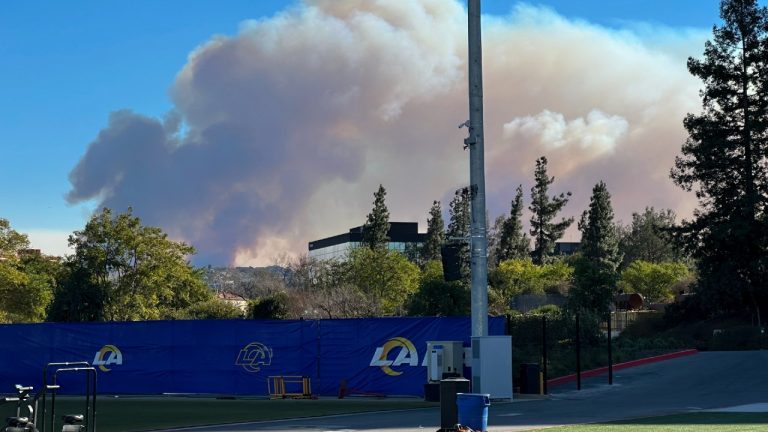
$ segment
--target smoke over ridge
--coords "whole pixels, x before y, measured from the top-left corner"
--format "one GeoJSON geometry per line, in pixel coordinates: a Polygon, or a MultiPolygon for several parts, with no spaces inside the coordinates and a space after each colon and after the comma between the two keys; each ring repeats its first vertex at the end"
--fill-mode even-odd
{"type": "MultiPolygon", "coordinates": [[[[268,19],[243,22],[240,33],[231,37],[217,36],[194,50],[169,89],[175,109],[161,120],[125,110],[112,113],[105,128],[100,131],[70,175],[70,203],[96,199],[100,205],[122,210],[131,205],[142,220],[198,247],[198,264],[268,264],[282,252],[303,253],[308,241],[338,233],[363,222],[379,182],[388,189],[387,202],[393,220],[418,220],[423,230],[431,201],[439,198],[446,204],[454,189],[468,183],[468,154],[461,150],[466,131],[455,127],[467,118],[466,54],[466,13],[461,3],[453,0],[373,1],[311,0],[268,19]]],[[[670,48],[627,31],[611,30],[563,18],[548,10],[522,5],[505,17],[487,17],[484,22],[484,62],[486,165],[489,217],[507,212],[517,183],[530,190],[535,158],[546,154],[556,180],[553,193],[569,190],[574,194],[564,216],[581,214],[588,202],[593,184],[606,180],[618,218],[628,221],[631,213],[650,205],[688,215],[696,204],[693,196],[677,189],[668,178],[669,169],[686,136],[681,124],[685,113],[699,110],[698,84],[687,72],[680,46],[688,46],[688,56],[700,53],[706,33],[682,32],[670,48]]]]}

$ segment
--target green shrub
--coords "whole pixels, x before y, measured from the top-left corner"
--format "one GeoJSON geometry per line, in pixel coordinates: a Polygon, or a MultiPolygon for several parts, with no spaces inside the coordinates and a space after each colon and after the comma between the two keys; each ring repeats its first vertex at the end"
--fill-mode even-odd
{"type": "Polygon", "coordinates": [[[680,262],[668,262],[656,263],[638,260],[631,263],[622,273],[618,285],[623,291],[640,293],[649,303],[653,303],[673,299],[675,294],[674,287],[691,279],[690,273],[686,265],[680,262]]]}
{"type": "Polygon", "coordinates": [[[748,325],[742,325],[724,329],[713,330],[712,337],[709,342],[709,349],[721,351],[738,350],[749,350],[768,349],[768,333],[766,333],[764,328],[748,325]]]}
{"type": "Polygon", "coordinates": [[[670,304],[665,308],[664,319],[668,329],[684,323],[690,323],[700,321],[709,318],[708,313],[703,306],[699,297],[694,295],[687,297],[681,301],[670,304]]]}
{"type": "Polygon", "coordinates": [[[234,319],[243,318],[244,312],[236,306],[214,298],[207,301],[196,303],[182,310],[175,312],[169,317],[175,319],[234,319]]]}
{"type": "Polygon", "coordinates": [[[652,337],[662,332],[666,329],[666,324],[664,320],[664,314],[656,312],[644,312],[642,313],[638,313],[634,321],[627,325],[621,334],[622,337],[640,338],[652,337]]]}
{"type": "Polygon", "coordinates": [[[285,319],[288,315],[288,295],[282,291],[277,293],[257,300],[250,301],[248,305],[248,313],[247,317],[253,319],[285,319]]]}
{"type": "Polygon", "coordinates": [[[529,314],[536,315],[543,315],[550,319],[556,319],[561,317],[562,313],[561,308],[556,305],[548,304],[549,305],[544,305],[529,311],[529,314]]]}

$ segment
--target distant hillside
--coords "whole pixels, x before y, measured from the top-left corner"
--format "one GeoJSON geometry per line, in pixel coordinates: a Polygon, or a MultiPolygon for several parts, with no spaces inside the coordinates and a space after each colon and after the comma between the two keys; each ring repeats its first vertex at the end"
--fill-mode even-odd
{"type": "Polygon", "coordinates": [[[203,277],[207,285],[215,291],[231,292],[242,296],[248,300],[284,290],[286,286],[286,281],[290,278],[291,270],[279,266],[257,267],[215,267],[209,266],[203,269],[203,277]]]}

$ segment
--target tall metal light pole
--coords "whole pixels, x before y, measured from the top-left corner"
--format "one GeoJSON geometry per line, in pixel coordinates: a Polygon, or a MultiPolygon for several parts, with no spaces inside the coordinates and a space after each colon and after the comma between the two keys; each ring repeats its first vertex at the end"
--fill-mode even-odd
{"type": "Polygon", "coordinates": [[[469,89],[469,121],[465,124],[469,130],[469,135],[464,141],[470,152],[470,180],[471,214],[470,242],[471,256],[471,303],[472,337],[488,336],[488,326],[487,311],[488,305],[487,282],[487,237],[485,193],[483,112],[482,57],[480,0],[468,0],[468,67],[469,89]]]}

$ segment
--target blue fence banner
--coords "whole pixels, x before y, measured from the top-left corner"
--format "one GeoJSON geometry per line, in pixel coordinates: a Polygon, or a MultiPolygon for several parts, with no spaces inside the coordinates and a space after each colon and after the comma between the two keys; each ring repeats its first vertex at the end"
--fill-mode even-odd
{"type": "MultiPolygon", "coordinates": [[[[336,395],[343,381],[351,393],[379,395],[403,395],[422,396],[427,377],[426,366],[426,342],[436,340],[456,340],[469,347],[471,325],[469,317],[390,318],[311,320],[208,320],[87,323],[0,324],[0,393],[11,393],[14,384],[41,386],[44,365],[51,362],[87,361],[97,369],[99,394],[197,394],[266,395],[268,376],[305,376],[310,378],[313,392],[322,395],[336,395]]],[[[82,394],[84,378],[74,373],[63,373],[56,377],[63,393],[82,394]]],[[[505,321],[503,317],[489,318],[489,335],[504,335],[505,321]]]]}

